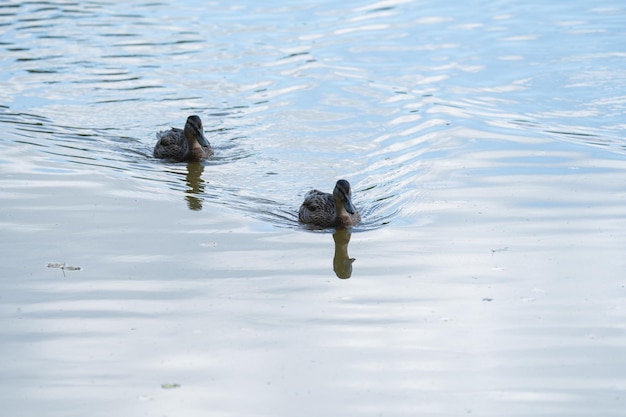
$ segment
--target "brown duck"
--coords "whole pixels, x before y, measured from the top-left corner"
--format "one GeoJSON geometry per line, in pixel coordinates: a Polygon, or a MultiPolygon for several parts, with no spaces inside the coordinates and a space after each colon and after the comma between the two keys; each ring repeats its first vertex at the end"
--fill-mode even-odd
{"type": "Polygon", "coordinates": [[[195,115],[191,115],[187,119],[184,129],[173,128],[167,131],[158,132],[156,136],[158,140],[154,148],[153,153],[155,158],[179,161],[198,161],[208,158],[213,155],[213,151],[209,143],[204,134],[201,119],[195,115]]]}
{"type": "Polygon", "coordinates": [[[360,215],[352,202],[350,185],[348,181],[341,179],[336,184],[332,194],[323,192],[318,190],[312,190],[307,193],[299,210],[299,221],[306,224],[321,227],[332,227],[343,228],[355,225],[361,220],[360,215]]]}

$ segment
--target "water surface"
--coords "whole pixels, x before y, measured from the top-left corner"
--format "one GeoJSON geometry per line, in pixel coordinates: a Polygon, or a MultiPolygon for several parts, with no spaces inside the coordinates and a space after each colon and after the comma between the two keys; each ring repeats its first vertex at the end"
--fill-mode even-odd
{"type": "Polygon", "coordinates": [[[224,3],[100,2],[7,2],[0,6],[0,222],[3,271],[0,280],[0,404],[14,416],[206,415],[311,416],[519,415],[622,416],[626,397],[625,313],[626,178],[624,32],[625,7],[617,1],[588,2],[484,1],[465,3],[390,1],[224,3]],[[297,208],[309,188],[331,191],[337,178],[349,179],[364,222],[349,231],[310,231],[297,224],[297,208]],[[158,162],[151,157],[156,131],[182,126],[188,114],[199,114],[216,157],[201,164],[158,162]]]}

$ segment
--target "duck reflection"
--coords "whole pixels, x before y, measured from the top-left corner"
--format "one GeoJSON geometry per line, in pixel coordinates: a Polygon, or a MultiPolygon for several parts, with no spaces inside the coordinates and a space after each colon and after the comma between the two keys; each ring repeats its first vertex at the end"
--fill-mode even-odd
{"type": "Polygon", "coordinates": [[[335,243],[335,250],[333,260],[333,268],[337,277],[341,279],[347,279],[351,277],[352,271],[352,265],[356,258],[350,258],[348,254],[348,246],[351,236],[349,229],[339,228],[333,234],[333,239],[335,243]]]}
{"type": "Polygon", "coordinates": [[[197,196],[202,194],[204,190],[204,181],[201,177],[205,166],[200,162],[191,161],[187,163],[187,168],[186,183],[188,188],[185,194],[185,198],[189,209],[196,211],[202,210],[202,200],[197,196]]]}

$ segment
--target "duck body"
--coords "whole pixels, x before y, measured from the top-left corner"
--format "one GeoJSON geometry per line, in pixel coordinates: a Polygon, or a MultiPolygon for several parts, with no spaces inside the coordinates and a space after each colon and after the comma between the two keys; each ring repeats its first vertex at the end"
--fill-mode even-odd
{"type": "Polygon", "coordinates": [[[361,219],[360,215],[352,203],[350,184],[345,180],[338,180],[332,194],[313,189],[306,194],[303,202],[299,210],[299,222],[324,228],[329,227],[344,228],[352,226],[358,223],[361,219]]]}
{"type": "Polygon", "coordinates": [[[213,155],[213,151],[208,141],[204,135],[201,119],[197,116],[193,115],[188,117],[184,129],[173,128],[167,131],[161,131],[156,134],[157,142],[153,151],[153,157],[161,159],[169,159],[177,161],[198,161],[208,158],[213,155]]]}

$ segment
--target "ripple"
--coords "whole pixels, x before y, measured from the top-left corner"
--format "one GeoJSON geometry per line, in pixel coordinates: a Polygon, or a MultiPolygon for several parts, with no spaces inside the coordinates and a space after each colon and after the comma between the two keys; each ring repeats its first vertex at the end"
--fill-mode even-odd
{"type": "MultiPolygon", "coordinates": [[[[500,10],[477,23],[471,13],[456,11],[442,16],[430,5],[419,13],[412,1],[380,1],[336,13],[314,5],[279,9],[265,8],[261,25],[257,9],[217,6],[210,13],[184,5],[174,11],[162,2],[127,6],[96,3],[68,5],[45,3],[3,6],[0,22],[8,28],[1,47],[8,53],[6,104],[0,123],[8,127],[4,140],[36,147],[38,155],[77,170],[99,168],[104,174],[133,181],[146,195],[153,191],[186,202],[195,197],[194,209],[209,204],[226,207],[281,227],[297,227],[295,213],[308,188],[331,189],[337,178],[349,178],[355,190],[355,201],[364,216],[361,231],[407,221],[421,211],[428,189],[446,181],[437,165],[451,149],[464,146],[457,133],[469,127],[485,132],[528,133],[559,140],[598,146],[624,153],[623,115],[625,73],[606,70],[580,71],[581,63],[598,62],[610,69],[623,55],[618,51],[592,51],[591,43],[570,30],[582,24],[566,18],[550,23],[542,16],[544,26],[563,34],[567,40],[583,41],[580,50],[565,51],[560,57],[546,61],[535,49],[542,38],[527,32],[523,14],[500,10]],[[200,113],[217,154],[214,159],[205,163],[199,176],[185,164],[165,164],[151,159],[155,131],[182,123],[189,113],[200,113]],[[314,16],[315,24],[301,25],[301,19],[285,20],[285,12],[294,18],[314,16]],[[529,99],[537,89],[545,90],[544,100],[529,99]],[[512,44],[524,45],[523,49],[510,50],[512,44]],[[198,176],[195,186],[189,177],[198,176]]],[[[589,19],[596,22],[617,11],[594,11],[589,19]]]]}
{"type": "Polygon", "coordinates": [[[0,3],[1,50],[0,139],[1,194],[7,210],[0,223],[7,232],[5,276],[2,311],[7,314],[6,377],[8,408],[23,411],[25,402],[75,411],[76,403],[104,410],[114,398],[127,398],[115,407],[129,414],[167,414],[162,384],[180,382],[179,393],[212,392],[209,398],[184,402],[192,415],[210,409],[233,415],[253,415],[256,409],[272,409],[265,393],[286,393],[299,400],[280,404],[279,414],[297,414],[304,406],[346,404],[338,414],[352,416],[393,410],[393,415],[437,414],[456,415],[487,410],[490,416],[543,408],[565,416],[585,409],[618,415],[614,363],[587,360],[601,351],[616,359],[623,350],[623,230],[626,72],[622,69],[624,7],[573,2],[452,2],[385,0],[334,2],[176,2],[16,2],[0,3]],[[297,209],[310,188],[331,191],[338,178],[349,179],[363,222],[342,240],[330,230],[312,231],[298,223],[297,209]],[[191,113],[200,115],[216,155],[204,163],[173,163],[152,158],[156,131],[181,126],[191,113]],[[44,268],[47,263],[64,264],[85,267],[73,273],[44,268]],[[262,393],[242,404],[241,391],[262,393]],[[459,349],[458,339],[469,340],[469,349],[459,349]],[[242,357],[257,367],[240,367],[242,357]]]}

